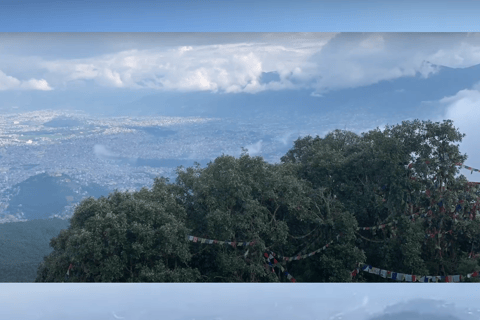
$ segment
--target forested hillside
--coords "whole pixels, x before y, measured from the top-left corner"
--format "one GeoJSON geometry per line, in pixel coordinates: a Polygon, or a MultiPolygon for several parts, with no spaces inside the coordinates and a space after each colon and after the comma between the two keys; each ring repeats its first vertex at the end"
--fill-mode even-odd
{"type": "MultiPolygon", "coordinates": [[[[354,133],[337,130],[323,138],[310,136],[297,140],[279,164],[269,164],[260,157],[251,157],[245,153],[238,158],[223,155],[205,167],[178,168],[178,179],[173,184],[163,178],[156,178],[152,189],[145,188],[132,194],[115,191],[107,197],[85,199],[77,208],[68,228],[56,233],[49,243],[54,251],[42,253],[46,255],[33,281],[44,282],[270,282],[427,281],[478,281],[478,236],[480,232],[476,206],[480,194],[477,185],[469,184],[464,176],[454,177],[466,159],[456,145],[464,136],[455,129],[451,121],[436,123],[415,121],[386,128],[383,132],[377,129],[359,136],[354,133]]],[[[15,253],[10,249],[5,260],[14,259],[15,253]]],[[[11,233],[8,239],[16,241],[19,235],[11,233]]],[[[24,245],[32,250],[36,250],[29,242],[24,245]]]]}
{"type": "Polygon", "coordinates": [[[69,225],[69,221],[56,218],[51,219],[40,219],[20,222],[0,224],[0,282],[33,282],[36,276],[38,267],[44,256],[48,255],[54,251],[49,245],[50,239],[57,236],[62,229],[66,229],[69,225]]]}

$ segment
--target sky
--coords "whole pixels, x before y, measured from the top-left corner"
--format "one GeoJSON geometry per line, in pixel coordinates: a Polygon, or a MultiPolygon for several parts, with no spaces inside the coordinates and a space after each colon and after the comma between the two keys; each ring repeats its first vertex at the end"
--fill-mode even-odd
{"type": "Polygon", "coordinates": [[[381,313],[385,307],[412,299],[421,298],[448,301],[461,308],[477,308],[479,292],[478,286],[452,283],[446,284],[416,284],[398,283],[364,284],[342,283],[304,284],[197,284],[76,284],[2,284],[0,295],[2,306],[0,313],[5,319],[48,319],[52,320],[85,319],[114,319],[137,320],[141,319],[190,320],[213,320],[276,319],[280,320],[299,319],[311,319],[326,320],[332,317],[353,314],[360,316],[381,313]],[[84,316],[78,318],[72,316],[84,316]]]}
{"type": "Polygon", "coordinates": [[[399,1],[363,0],[301,0],[297,1],[275,0],[179,0],[158,1],[140,0],[135,1],[115,0],[74,0],[66,1],[44,0],[1,0],[0,5],[0,32],[185,32],[254,32],[261,31],[274,32],[357,31],[368,32],[446,32],[455,31],[468,32],[479,31],[478,16],[480,5],[476,0],[415,0],[399,1]]]}
{"type": "MultiPolygon", "coordinates": [[[[3,103],[8,103],[12,93],[18,97],[29,92],[43,92],[54,97],[66,92],[87,92],[91,89],[101,93],[113,90],[132,93],[153,92],[205,92],[235,94],[244,93],[255,95],[264,92],[310,89],[312,96],[321,97],[326,93],[369,86],[384,80],[392,81],[413,76],[418,73],[427,78],[435,75],[438,65],[453,68],[466,68],[480,64],[480,33],[390,33],[386,32],[338,33],[333,32],[293,33],[260,32],[256,33],[163,33],[0,33],[0,95],[3,103]],[[266,83],[261,81],[262,74],[276,71],[278,80],[266,83]]],[[[429,119],[433,121],[454,120],[454,126],[467,135],[460,144],[460,152],[470,156],[465,165],[480,169],[480,150],[476,139],[477,123],[480,119],[480,81],[470,86],[432,102],[442,107],[442,112],[431,113],[429,119]]],[[[480,182],[480,175],[461,168],[461,173],[466,175],[469,181],[480,182]]],[[[379,124],[357,130],[357,134],[373,129],[379,124]]],[[[247,147],[253,151],[261,147],[253,144],[247,147]]],[[[393,114],[398,110],[384,106],[393,114]]],[[[89,96],[84,94],[86,104],[89,96]]]]}
{"type": "Polygon", "coordinates": [[[431,66],[425,65],[424,61],[453,68],[466,68],[480,63],[480,33],[240,33],[138,33],[2,33],[0,37],[0,90],[35,90],[50,91],[76,87],[87,81],[93,81],[97,86],[105,88],[180,90],[236,93],[240,92],[257,93],[266,90],[313,88],[320,94],[326,88],[333,90],[364,86],[383,80],[391,80],[406,76],[412,76],[419,72],[427,76],[435,72],[431,66]],[[259,78],[263,72],[278,72],[282,81],[265,84],[260,83],[259,78]],[[291,75],[293,81],[285,81],[286,77],[291,75]]]}

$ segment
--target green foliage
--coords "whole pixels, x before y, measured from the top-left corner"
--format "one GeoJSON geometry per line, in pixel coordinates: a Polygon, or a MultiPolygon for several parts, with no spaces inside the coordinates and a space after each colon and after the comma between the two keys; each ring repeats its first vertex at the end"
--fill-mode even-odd
{"type": "Polygon", "coordinates": [[[44,256],[50,254],[53,250],[49,245],[50,238],[58,235],[61,229],[65,229],[70,225],[68,221],[55,218],[51,219],[40,219],[21,222],[0,224],[0,282],[32,282],[36,276],[38,267],[44,256]]]}
{"type": "Polygon", "coordinates": [[[150,193],[146,188],[134,194],[114,192],[107,198],[87,199],[81,203],[71,220],[71,228],[62,231],[58,237],[51,240],[50,245],[55,249],[54,253],[47,257],[38,272],[36,282],[56,282],[63,281],[67,266],[71,263],[75,267],[67,281],[80,282],[184,282],[195,281],[199,276],[198,271],[187,266],[191,256],[185,238],[188,232],[185,226],[185,211],[176,201],[165,184],[158,183],[150,193]]]}
{"type": "MultiPolygon", "coordinates": [[[[478,220],[453,224],[451,216],[453,210],[447,211],[434,204],[443,198],[443,208],[454,208],[463,195],[470,198],[476,198],[472,189],[466,190],[464,177],[455,180],[454,175],[459,171],[453,164],[464,161],[466,157],[459,154],[458,146],[451,143],[459,141],[464,137],[453,128],[450,121],[444,121],[444,124],[418,121],[410,122],[406,121],[399,125],[391,128],[387,126],[382,133],[378,128],[359,137],[352,133],[338,130],[327,135],[324,139],[307,137],[296,141],[294,147],[282,159],[282,163],[298,163],[300,176],[309,181],[316,187],[325,187],[338,197],[348,210],[355,212],[355,217],[361,226],[373,226],[396,219],[401,221],[396,232],[397,236],[388,231],[378,233],[371,241],[360,240],[359,248],[365,251],[369,264],[385,269],[412,274],[458,274],[459,259],[454,254],[467,250],[466,243],[471,244],[478,235],[478,220]],[[410,206],[431,210],[431,216],[420,223],[413,223],[405,218],[410,206]],[[422,244],[426,233],[439,232],[436,238],[428,239],[422,244]],[[440,189],[434,187],[436,181],[439,187],[444,183],[447,191],[440,194],[440,189]],[[452,234],[442,237],[442,232],[452,230],[452,234]],[[412,171],[405,167],[413,160],[412,171]],[[424,193],[428,188],[431,193],[431,198],[424,193]],[[472,229],[468,234],[465,228],[472,229]],[[424,160],[431,160],[427,165],[424,160]]],[[[473,209],[467,206],[466,210],[473,209]]]]}
{"type": "MultiPolygon", "coordinates": [[[[366,262],[378,268],[415,275],[449,275],[470,273],[480,269],[477,258],[468,257],[472,251],[478,252],[478,237],[480,226],[478,219],[463,219],[477,213],[474,204],[480,194],[477,187],[467,186],[465,176],[455,178],[458,169],[454,164],[466,161],[466,155],[460,155],[456,143],[464,136],[457,132],[450,121],[436,123],[415,121],[388,127],[383,132],[378,129],[360,135],[335,129],[324,138],[310,136],[297,140],[279,164],[269,164],[260,157],[251,157],[244,152],[239,158],[222,155],[205,167],[178,168],[175,184],[164,178],[156,178],[151,189],[144,188],[132,194],[115,191],[107,197],[85,199],[76,210],[68,227],[49,240],[52,252],[44,257],[36,276],[36,282],[283,282],[290,281],[276,268],[265,267],[264,252],[273,251],[279,263],[300,282],[352,282],[350,272],[360,263],[366,262]],[[251,247],[188,242],[187,235],[232,242],[256,241],[251,247]],[[387,227],[368,231],[357,228],[374,226],[394,222],[395,228],[387,227]],[[293,261],[281,258],[302,256],[322,248],[317,254],[293,261]],[[429,213],[428,217],[411,216],[419,211],[429,213]],[[70,263],[73,267],[65,278],[70,263]]],[[[361,273],[353,280],[359,282],[381,282],[392,281],[367,273],[361,273]]],[[[477,282],[479,278],[470,278],[468,282],[477,282]]]]}

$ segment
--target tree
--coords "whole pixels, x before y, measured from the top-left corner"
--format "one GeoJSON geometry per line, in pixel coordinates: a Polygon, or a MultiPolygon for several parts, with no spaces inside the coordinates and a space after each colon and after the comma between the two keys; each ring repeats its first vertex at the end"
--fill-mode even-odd
{"type": "MultiPolygon", "coordinates": [[[[426,190],[431,186],[431,179],[442,168],[440,180],[449,182],[449,189],[458,188],[464,181],[452,179],[456,169],[452,164],[453,161],[462,162],[467,158],[459,154],[458,146],[452,145],[452,142],[461,141],[462,135],[453,128],[451,121],[446,121],[442,124],[416,121],[405,121],[400,125],[388,127],[382,132],[378,129],[365,133],[360,137],[353,133],[337,130],[327,135],[324,139],[307,137],[296,141],[294,147],[281,159],[283,163],[298,164],[299,177],[312,183],[314,188],[325,188],[335,195],[348,210],[354,213],[360,226],[373,226],[396,220],[397,231],[393,232],[385,228],[374,234],[374,239],[359,235],[358,247],[366,252],[368,263],[379,268],[412,274],[426,274],[437,271],[433,266],[441,261],[432,257],[425,259],[428,249],[423,243],[428,228],[423,221],[412,222],[408,213],[413,207],[422,208],[427,212],[432,204],[425,194],[426,190]],[[442,153],[448,153],[452,156],[450,162],[440,162],[442,153]],[[439,163],[433,162],[427,164],[420,159],[438,159],[439,163]],[[413,161],[413,166],[408,167],[409,161],[413,161]]],[[[440,223],[445,229],[448,218],[438,216],[433,223],[440,223]]],[[[450,206],[459,194],[452,194],[447,202],[450,206]]],[[[475,234],[475,226],[470,235],[475,234]]],[[[470,261],[469,267],[474,267],[470,261]]]]}
{"type": "MultiPolygon", "coordinates": [[[[176,281],[229,282],[288,281],[284,275],[272,272],[265,264],[264,253],[270,250],[278,254],[278,259],[286,266],[287,262],[282,260],[279,256],[291,256],[314,245],[321,246],[333,239],[338,232],[344,232],[344,236],[323,254],[326,258],[321,267],[329,270],[318,276],[313,270],[301,278],[305,281],[316,279],[320,281],[349,281],[349,273],[357,261],[364,259],[363,255],[355,246],[355,219],[347,212],[342,212],[337,201],[323,199],[323,203],[312,202],[313,190],[308,182],[297,179],[296,165],[270,165],[260,157],[253,158],[243,153],[239,159],[229,156],[220,156],[206,168],[179,168],[176,184],[167,184],[164,178],[157,178],[151,191],[145,188],[132,194],[115,191],[106,198],[84,200],[76,209],[69,228],[49,243],[54,250],[45,260],[39,269],[36,281],[63,281],[68,269],[69,275],[67,281],[90,282],[157,282],[176,281]],[[256,241],[252,246],[246,247],[242,246],[210,245],[187,242],[188,234],[217,240],[242,241],[256,241]]],[[[305,260],[290,262],[302,270],[307,270],[310,262],[305,260]]],[[[315,257],[307,259],[313,261],[315,257]]]]}
{"type": "MultiPolygon", "coordinates": [[[[416,121],[385,128],[383,132],[377,129],[359,136],[354,133],[336,130],[323,139],[308,137],[298,139],[279,164],[269,164],[260,157],[251,157],[244,152],[239,158],[222,155],[202,169],[198,163],[195,167],[177,169],[176,183],[168,183],[168,179],[157,177],[151,190],[145,188],[132,194],[115,191],[106,198],[84,200],[76,209],[69,228],[50,241],[53,251],[39,268],[36,281],[63,281],[68,268],[68,281],[89,282],[265,282],[289,281],[285,275],[266,266],[264,254],[275,253],[275,260],[301,282],[350,281],[350,273],[357,263],[367,262],[375,267],[414,275],[465,274],[479,269],[477,260],[468,258],[476,243],[480,230],[479,221],[474,219],[480,193],[476,187],[466,185],[466,177],[454,178],[457,168],[455,164],[465,160],[453,142],[461,141],[462,135],[446,120],[443,124],[416,121]],[[231,242],[218,244],[188,242],[188,236],[231,242]],[[367,231],[358,227],[385,226],[367,231]],[[419,212],[429,213],[426,218],[413,214],[419,212]],[[389,223],[396,228],[385,227],[389,223]]],[[[367,274],[360,276],[360,281],[384,281],[380,277],[367,274]]]]}
{"type": "Polygon", "coordinates": [[[201,274],[187,265],[191,256],[185,239],[189,231],[185,226],[186,212],[177,202],[165,180],[157,180],[151,192],[145,188],[132,194],[115,191],[106,198],[102,197],[98,199],[87,198],[77,208],[72,218],[70,227],[51,240],[50,245],[54,250],[50,255],[46,256],[37,274],[36,282],[58,282],[62,281],[85,282],[195,282],[201,274]],[[64,279],[68,269],[69,277],[64,279]],[[73,269],[68,268],[72,265],[73,269]]]}
{"type": "MultiPolygon", "coordinates": [[[[187,210],[187,224],[193,233],[207,238],[234,241],[256,241],[255,246],[248,248],[248,255],[244,248],[192,244],[191,249],[195,257],[191,264],[199,269],[206,282],[222,282],[279,281],[279,277],[264,269],[264,252],[270,250],[277,254],[277,259],[287,266],[279,256],[294,256],[301,249],[309,247],[312,251],[330,241],[335,235],[334,230],[346,233],[340,244],[335,244],[324,254],[329,255],[339,255],[335,250],[343,252],[334,262],[341,265],[338,271],[331,270],[321,276],[314,275],[320,281],[327,281],[333,272],[338,272],[337,281],[348,281],[350,272],[357,260],[363,261],[364,257],[355,247],[353,234],[355,226],[354,216],[348,217],[349,213],[341,213],[340,209],[332,208],[337,215],[327,214],[329,206],[339,205],[327,201],[319,205],[311,198],[315,194],[309,183],[296,177],[298,173],[295,165],[272,165],[267,163],[260,157],[252,158],[244,153],[239,159],[229,156],[222,156],[218,158],[205,169],[189,168],[184,171],[178,170],[177,186],[182,189],[177,194],[183,194],[182,202],[187,210]],[[334,226],[336,220],[346,222],[334,226]],[[311,232],[308,238],[298,237],[311,232]]],[[[292,261],[287,268],[309,264],[304,261],[292,261]]],[[[333,269],[333,265],[326,263],[324,267],[333,269]]],[[[304,282],[313,279],[306,276],[304,282]]],[[[311,257],[307,260],[315,261],[315,257],[311,257]]],[[[287,281],[284,277],[280,277],[280,281],[287,281]]]]}

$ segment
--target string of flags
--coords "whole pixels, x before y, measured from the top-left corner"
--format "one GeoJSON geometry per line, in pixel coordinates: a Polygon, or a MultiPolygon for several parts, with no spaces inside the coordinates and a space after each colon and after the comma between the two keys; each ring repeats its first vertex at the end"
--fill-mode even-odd
{"type": "MultiPolygon", "coordinates": [[[[373,231],[385,229],[386,227],[390,227],[394,229],[396,228],[395,225],[399,223],[397,222],[399,221],[395,220],[394,221],[376,226],[368,227],[359,227],[358,226],[357,231],[373,231]]],[[[453,230],[449,230],[444,232],[434,231],[434,234],[432,233],[427,233],[425,234],[425,238],[433,238],[434,235],[438,234],[448,234],[446,233],[452,234],[453,230]]],[[[418,214],[418,218],[428,218],[430,215],[427,213],[419,215],[418,214]]],[[[413,214],[409,216],[409,218],[414,221],[417,216],[416,214],[413,214]]],[[[472,217],[463,217],[463,220],[472,220],[472,217]]],[[[480,213],[476,213],[476,217],[480,217],[480,213]]]]}
{"type": "MultiPolygon", "coordinates": [[[[272,268],[272,272],[274,272],[273,268],[278,266],[291,282],[296,282],[295,278],[279,264],[280,262],[274,257],[276,256],[284,261],[292,261],[304,259],[322,251],[329,247],[334,242],[332,239],[331,241],[315,251],[302,255],[298,254],[294,256],[288,257],[277,255],[270,250],[269,253],[265,252],[264,255],[268,264],[272,268]]],[[[254,245],[256,241],[227,241],[229,240],[222,241],[214,239],[208,239],[187,234],[186,239],[195,243],[210,244],[215,244],[232,246],[233,248],[240,247],[245,247],[254,245]]],[[[387,226],[393,227],[399,222],[395,219],[393,222],[382,224],[377,226],[367,227],[357,227],[357,230],[374,230],[383,229],[387,226]]],[[[432,234],[426,234],[426,238],[434,236],[440,232],[436,232],[432,234]]],[[[74,267],[70,263],[66,276],[69,276],[69,270],[74,267]]],[[[336,237],[337,241],[344,233],[339,233],[336,237]]],[[[477,255],[472,252],[468,257],[477,257],[477,255]]],[[[420,217],[427,217],[429,214],[424,214],[420,217]]],[[[443,233],[452,233],[452,229],[443,233]]],[[[245,258],[248,253],[248,249],[245,255],[245,258]]]]}
{"type": "Polygon", "coordinates": [[[462,275],[433,276],[421,276],[408,274],[397,272],[390,271],[374,267],[370,265],[366,264],[359,264],[358,267],[351,272],[352,278],[356,276],[360,271],[363,271],[372,274],[378,275],[382,277],[398,281],[413,282],[459,282],[463,281],[467,278],[478,277],[480,272],[476,271],[468,274],[466,276],[462,275]]]}
{"type": "MultiPolygon", "coordinates": [[[[464,168],[471,171],[471,173],[472,175],[474,171],[476,172],[480,172],[480,170],[475,168],[470,167],[462,164],[463,163],[456,163],[456,165],[462,168],[464,168]]],[[[480,184],[480,183],[476,182],[472,183],[475,184],[480,184]]]]}
{"type": "MultiPolygon", "coordinates": [[[[431,282],[432,278],[436,282],[443,280],[447,282],[458,282],[462,279],[462,275],[446,276],[427,276],[419,277],[411,275],[379,269],[365,264],[361,269],[370,273],[378,274],[385,278],[390,278],[394,280],[412,282],[418,281],[423,282],[431,282]]],[[[197,242],[211,244],[221,244],[230,245],[235,248],[237,246],[252,246],[256,241],[243,242],[220,241],[187,235],[187,240],[197,242]]],[[[284,269],[275,258],[275,253],[271,252],[265,252],[264,257],[274,273],[273,268],[278,265],[290,281],[296,282],[295,278],[284,269]]],[[[332,240],[321,248],[307,254],[290,257],[277,256],[285,261],[290,261],[303,259],[312,256],[329,247],[333,242],[332,240]]],[[[394,221],[389,223],[378,225],[380,226],[357,228],[357,230],[372,230],[383,229],[387,226],[394,226],[398,221],[394,221]]],[[[471,175],[475,171],[480,173],[480,170],[458,163],[454,164],[471,171],[471,175]]],[[[430,209],[427,213],[423,213],[424,209],[422,207],[420,218],[431,216],[432,212],[430,209]]],[[[352,277],[359,273],[360,267],[351,272],[352,277]]],[[[478,276],[478,271],[467,275],[468,278],[478,276]]],[[[73,264],[70,264],[67,271],[66,276],[68,279],[69,271],[73,268],[73,264]]],[[[474,182],[469,182],[468,185],[480,185],[480,183],[474,182]]],[[[445,211],[442,205],[443,197],[438,204],[445,211]]],[[[409,215],[413,219],[420,213],[409,215]]],[[[413,168],[413,163],[409,163],[408,169],[413,168]]],[[[431,161],[438,164],[438,158],[431,161]]],[[[430,163],[430,160],[425,160],[426,165],[430,163]]],[[[337,241],[342,234],[336,235],[337,241]]],[[[444,153],[444,157],[449,158],[448,154],[444,153]]],[[[474,256],[472,251],[468,257],[474,256]]],[[[428,189],[427,196],[430,197],[430,193],[428,189]]],[[[248,249],[244,256],[246,257],[248,253],[248,249]]],[[[458,204],[456,209],[461,208],[458,204]]],[[[451,233],[451,230],[444,233],[451,233]]],[[[478,211],[475,216],[479,216],[478,211]]],[[[411,179],[416,180],[413,176],[411,179]]],[[[387,200],[383,199],[384,203],[387,200]]],[[[472,220],[472,215],[469,216],[472,220]]],[[[439,234],[438,232],[432,235],[439,234]]],[[[434,200],[431,201],[433,205],[434,200]]],[[[426,237],[431,236],[427,234],[426,237]]]]}
{"type": "MultiPolygon", "coordinates": [[[[221,244],[230,245],[235,248],[237,246],[243,246],[252,245],[256,242],[238,242],[222,241],[207,239],[202,238],[188,235],[187,240],[195,242],[210,244],[221,244]]],[[[285,261],[291,261],[304,259],[322,251],[329,247],[334,241],[333,240],[326,244],[322,247],[312,252],[302,255],[298,254],[294,256],[289,257],[273,254],[279,258],[285,261]]],[[[343,234],[341,233],[336,236],[337,241],[343,234]]],[[[274,263],[274,265],[278,263],[278,261],[274,263]]]]}
{"type": "MultiPolygon", "coordinates": [[[[440,159],[436,158],[432,159],[420,159],[421,162],[423,160],[426,164],[430,164],[431,162],[436,163],[438,163],[444,160],[444,159],[449,160],[450,160],[450,158],[451,154],[445,153],[443,153],[443,158],[441,157],[440,159]]],[[[471,172],[472,175],[474,171],[476,172],[480,172],[480,170],[478,169],[467,166],[462,163],[461,163],[458,162],[453,165],[472,171],[471,172]]],[[[408,169],[410,169],[413,167],[413,163],[411,163],[408,165],[408,169]]]]}
{"type": "MultiPolygon", "coordinates": [[[[255,244],[255,241],[244,242],[226,241],[222,241],[211,239],[207,239],[190,235],[187,235],[187,240],[195,243],[210,244],[228,245],[234,247],[234,248],[244,246],[251,246],[255,244]]],[[[278,261],[274,257],[275,253],[270,251],[269,253],[265,252],[264,254],[264,258],[270,267],[272,267],[272,272],[274,272],[273,267],[277,265],[278,261]]],[[[291,282],[296,282],[296,279],[287,271],[280,265],[278,265],[283,273],[284,273],[291,282]]],[[[248,253],[248,249],[244,256],[245,258],[248,253]]],[[[267,264],[265,266],[268,271],[267,264]]]]}
{"type": "MultiPolygon", "coordinates": [[[[469,216],[468,218],[463,218],[463,220],[472,220],[476,217],[480,216],[477,206],[478,206],[478,201],[480,201],[480,196],[476,201],[472,201],[471,204],[473,204],[472,212],[470,211],[468,212],[469,216]]],[[[456,211],[452,217],[456,223],[459,218],[458,210],[459,212],[462,208],[463,200],[461,200],[456,206],[452,206],[451,211],[456,211]]],[[[443,203],[444,200],[443,195],[438,199],[432,199],[431,205],[437,204],[440,208],[441,213],[446,211],[444,204],[443,203]]],[[[463,163],[455,163],[456,166],[459,166],[469,170],[473,173],[473,171],[480,172],[480,170],[475,168],[470,167],[462,164],[463,163]]],[[[423,160],[427,165],[431,162],[437,163],[441,161],[439,159],[427,160],[423,160]]],[[[480,185],[480,182],[468,182],[467,184],[476,186],[480,185]]],[[[428,188],[425,193],[429,199],[431,196],[431,192],[428,188]]],[[[421,208],[419,213],[423,214],[425,212],[425,208],[421,208]]],[[[431,216],[432,214],[431,207],[429,207],[428,215],[431,216]]],[[[413,163],[408,164],[408,169],[411,169],[413,167],[413,163]]],[[[434,188],[436,189],[439,187],[438,180],[435,184],[434,188]]],[[[447,159],[449,159],[449,155],[445,153],[443,156],[447,159]]],[[[418,215],[418,213],[410,215],[410,217],[414,218],[414,215],[418,215]]],[[[445,191],[445,187],[441,187],[442,191],[445,191]]],[[[411,177],[411,179],[416,180],[416,177],[411,177]]],[[[383,199],[382,201],[384,202],[387,200],[383,199]]],[[[385,185],[382,189],[385,189],[385,185]]],[[[424,217],[423,215],[420,217],[424,217]]],[[[436,180],[436,178],[433,179],[436,180]]]]}
{"type": "MultiPolygon", "coordinates": [[[[274,272],[274,267],[278,264],[279,269],[280,268],[282,272],[286,275],[287,279],[291,281],[292,282],[296,282],[296,279],[289,273],[284,269],[282,265],[281,265],[277,263],[279,262],[274,258],[274,253],[270,251],[270,253],[265,252],[264,255],[265,259],[266,258],[268,265],[272,268],[272,272],[274,272]],[[272,262],[273,260],[273,264],[272,262]]],[[[265,264],[266,269],[268,269],[268,268],[265,264]]]]}

